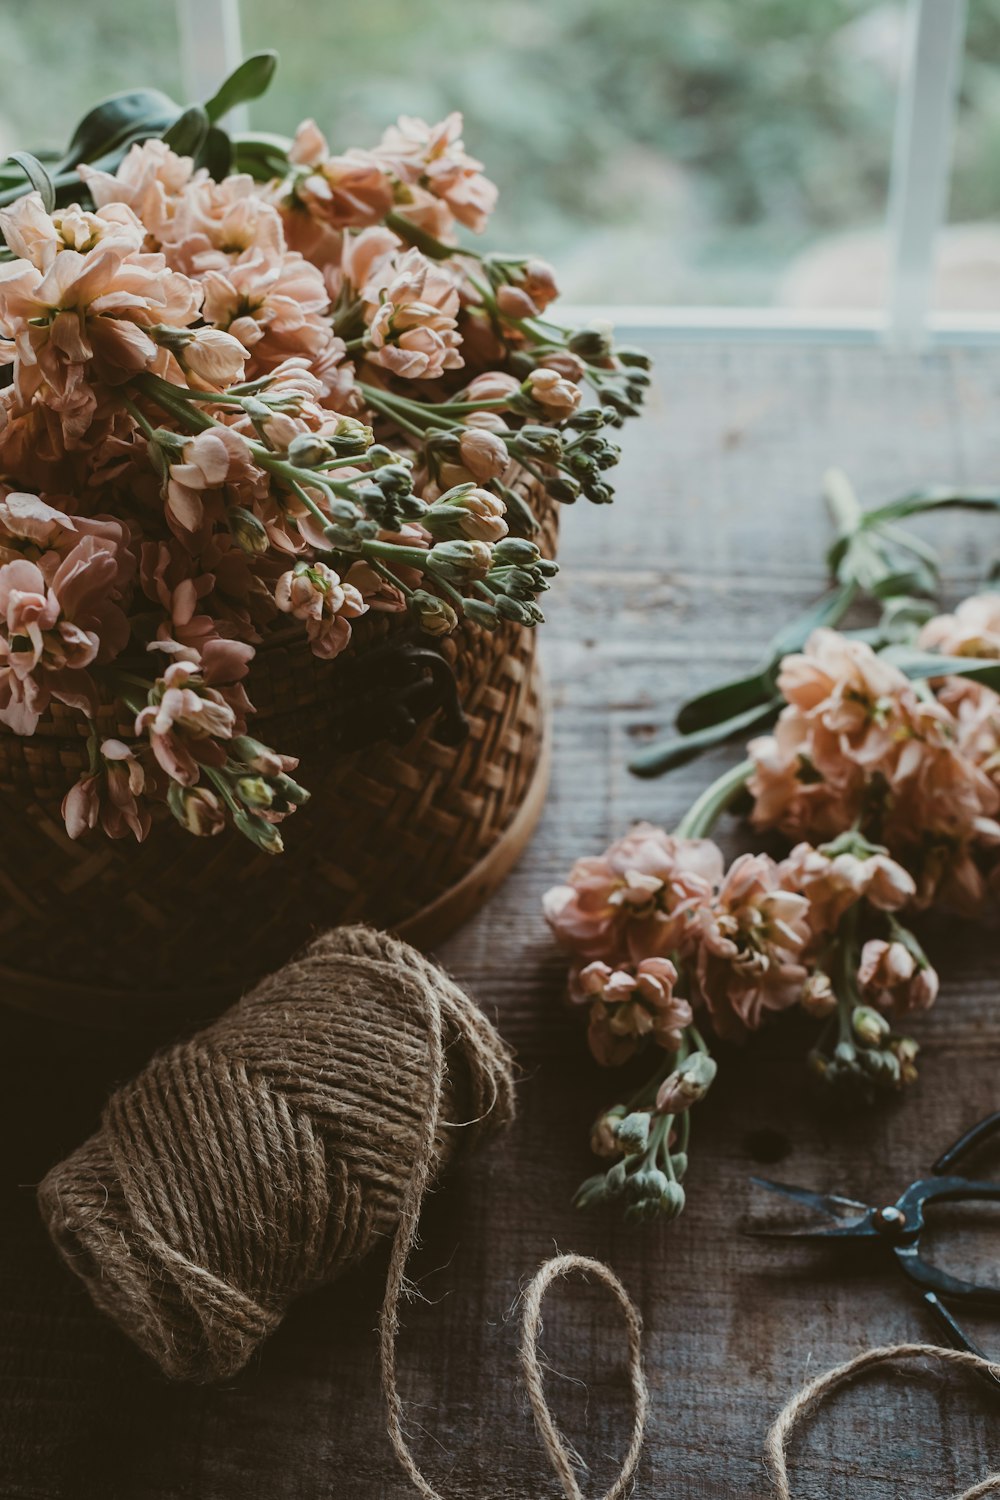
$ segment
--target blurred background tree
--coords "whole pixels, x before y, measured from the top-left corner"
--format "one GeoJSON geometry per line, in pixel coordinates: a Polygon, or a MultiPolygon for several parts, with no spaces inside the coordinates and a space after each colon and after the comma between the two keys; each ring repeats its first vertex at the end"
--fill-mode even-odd
{"type": "MultiPolygon", "coordinates": [[[[456,107],[465,114],[467,148],[484,159],[502,194],[490,241],[500,246],[529,247],[557,261],[565,291],[577,301],[749,303],[799,299],[875,301],[905,10],[902,0],[752,0],[422,0],[281,0],[241,0],[245,47],[277,46],[283,59],[274,88],[256,109],[255,124],[290,132],[304,114],[312,114],[335,145],[371,143],[400,111],[437,119],[456,107]]],[[[57,146],[91,101],[137,80],[180,96],[176,21],[170,0],[87,0],[85,15],[73,0],[4,0],[0,21],[4,85],[0,100],[0,146],[57,146]]],[[[1000,201],[995,164],[1000,153],[1000,0],[971,0],[951,220],[995,220],[1000,201]]],[[[996,273],[975,295],[1000,308],[1000,231],[975,241],[996,273]]]]}

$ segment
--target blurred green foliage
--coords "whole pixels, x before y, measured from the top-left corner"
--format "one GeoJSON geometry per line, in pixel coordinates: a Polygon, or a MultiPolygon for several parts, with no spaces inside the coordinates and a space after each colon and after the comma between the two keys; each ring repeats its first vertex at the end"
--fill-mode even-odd
{"type": "MultiPolygon", "coordinates": [[[[884,212],[905,4],[898,0],[536,0],[281,0],[241,0],[246,49],[276,46],[283,58],[272,93],[254,109],[255,124],[290,132],[303,115],[314,115],[334,146],[371,143],[400,111],[437,119],[456,107],[466,115],[465,141],[500,185],[502,199],[490,239],[499,245],[537,250],[558,261],[564,286],[577,299],[633,301],[769,301],[789,259],[824,235],[880,222],[884,212]]],[[[141,80],[179,95],[176,22],[169,0],[3,0],[0,17],[4,86],[0,101],[0,132],[8,147],[58,144],[82,109],[102,94],[141,80]]],[[[990,218],[998,208],[995,162],[1000,151],[1000,0],[970,0],[970,48],[964,70],[952,218],[990,218]]]]}

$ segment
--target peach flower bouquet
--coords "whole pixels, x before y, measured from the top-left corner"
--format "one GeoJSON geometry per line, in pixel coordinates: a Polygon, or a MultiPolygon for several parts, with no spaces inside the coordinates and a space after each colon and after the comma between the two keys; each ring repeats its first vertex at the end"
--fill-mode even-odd
{"type": "Polygon", "coordinates": [[[710,1037],[738,1043],[780,1015],[797,1010],[816,1024],[808,1065],[822,1090],[858,1102],[897,1092],[916,1078],[917,1042],[903,1030],[935,1002],[941,984],[914,927],[934,908],[995,928],[1000,920],[1000,592],[967,597],[953,613],[935,613],[936,559],[924,540],[899,529],[900,519],[944,508],[1000,512],[1000,495],[933,491],[862,512],[843,474],[827,479],[840,534],[829,555],[835,588],[819,605],[781,631],[760,670],[691,699],[678,713],[679,737],[641,752],[632,770],[653,775],[757,724],[743,761],[722,775],[693,805],[673,833],[642,822],[596,857],[582,858],[544,900],[544,916],[571,958],[569,997],[586,1014],[589,1048],[598,1063],[614,1069],[644,1053],[650,1060],[632,1097],[603,1111],[592,1130],[592,1150],[612,1163],[580,1187],[579,1206],[619,1201],[630,1219],[674,1217],[684,1208],[692,1109],[706,1096],[717,1075],[710,1037]],[[730,865],[709,835],[726,809],[741,811],[774,852],[742,853],[730,865]],[[880,610],[875,627],[837,630],[849,607],[866,597],[880,610]]]}
{"type": "Polygon", "coordinates": [[[537,526],[518,481],[528,476],[558,501],[612,499],[606,475],[618,456],[605,431],[636,413],[649,379],[641,352],[614,348],[609,328],[566,329],[549,311],[558,291],[550,266],[530,256],[481,254],[460,236],[485,230],[498,193],[463,144],[458,114],[434,126],[404,117],[371,149],[333,147],[310,120],[289,140],[269,135],[228,136],[221,123],[232,106],[265,90],[276,58],[251,57],[206,104],[184,110],[148,89],[113,97],[88,114],[59,162],[16,153],[0,172],[0,726],[29,739],[53,701],[71,708],[89,742],[89,768],[66,793],[63,811],[69,835],[146,838],[156,818],[172,814],[191,834],[212,835],[232,824],[265,852],[281,851],[280,823],[307,799],[292,758],[251,736],[254,651],[269,630],[293,624],[325,660],[348,648],[354,621],[370,610],[409,615],[416,630],[439,637],[465,618],[489,630],[505,620],[533,627],[555,566],[532,539],[537,526]],[[129,735],[102,740],[90,727],[100,703],[118,705],[129,735]]]}

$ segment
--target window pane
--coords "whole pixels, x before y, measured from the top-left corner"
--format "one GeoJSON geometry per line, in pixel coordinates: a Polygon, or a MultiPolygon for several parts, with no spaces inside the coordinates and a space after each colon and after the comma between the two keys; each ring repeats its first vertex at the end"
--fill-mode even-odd
{"type": "Polygon", "coordinates": [[[181,96],[178,31],[173,0],[65,0],[4,0],[0,8],[0,56],[3,60],[3,85],[0,94],[0,151],[5,155],[12,149],[57,149],[65,146],[76,123],[90,107],[112,93],[140,85],[159,87],[176,99],[181,96]]]}
{"type": "Polygon", "coordinates": [[[938,311],[1000,311],[1000,178],[996,167],[1000,150],[1000,74],[997,69],[1000,44],[1000,0],[969,0],[967,46],[963,62],[955,138],[954,164],[948,223],[939,239],[933,304],[938,311]]]}
{"type": "Polygon", "coordinates": [[[400,111],[437,119],[456,107],[465,113],[467,149],[484,159],[502,194],[490,240],[507,248],[530,248],[557,261],[565,294],[578,301],[671,303],[815,301],[829,305],[873,305],[882,291],[868,264],[881,251],[903,8],[897,0],[875,5],[857,0],[757,0],[744,5],[718,0],[490,0],[489,5],[453,0],[347,0],[321,7],[312,0],[284,0],[278,26],[271,0],[243,0],[244,37],[249,48],[277,43],[283,60],[273,92],[253,110],[258,124],[290,131],[303,114],[312,114],[337,145],[371,143],[400,111]],[[859,242],[836,242],[847,231],[864,231],[859,242]]]}

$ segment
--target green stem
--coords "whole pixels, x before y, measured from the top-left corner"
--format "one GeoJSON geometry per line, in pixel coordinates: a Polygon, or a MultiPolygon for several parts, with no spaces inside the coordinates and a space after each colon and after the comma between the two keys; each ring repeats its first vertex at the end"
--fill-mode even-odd
{"type": "Polygon", "coordinates": [[[754,768],[754,761],[747,759],[718,778],[692,805],[675,830],[675,836],[683,838],[705,837],[709,834],[720,817],[741,795],[754,768]]]}

